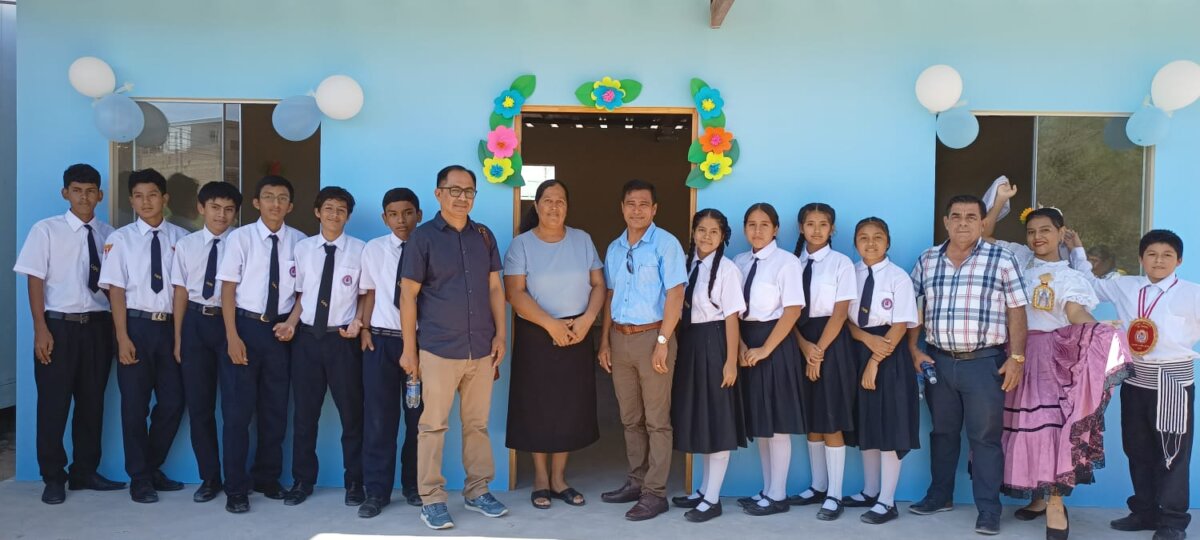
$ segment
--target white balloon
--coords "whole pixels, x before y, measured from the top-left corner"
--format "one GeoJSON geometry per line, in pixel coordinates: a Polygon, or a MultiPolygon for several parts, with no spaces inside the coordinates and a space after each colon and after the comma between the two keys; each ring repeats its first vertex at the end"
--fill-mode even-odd
{"type": "Polygon", "coordinates": [[[321,112],[333,120],[344,120],[354,117],[362,108],[364,97],[362,87],[353,79],[344,75],[334,75],[322,80],[315,93],[317,105],[321,112]]]}
{"type": "Polygon", "coordinates": [[[928,67],[920,74],[916,82],[916,95],[921,104],[932,113],[939,113],[950,109],[958,102],[963,90],[963,82],[959,73],[951,66],[938,64],[928,67]]]}
{"type": "Polygon", "coordinates": [[[96,57],[86,56],[77,59],[71,64],[68,71],[69,81],[76,91],[88,97],[98,98],[113,92],[116,87],[116,79],[112,68],[104,61],[96,57]]]}
{"type": "Polygon", "coordinates": [[[1151,94],[1154,105],[1167,112],[1171,112],[1186,107],[1200,98],[1200,64],[1187,60],[1180,60],[1169,63],[1158,71],[1154,77],[1152,83],[1151,94]]]}

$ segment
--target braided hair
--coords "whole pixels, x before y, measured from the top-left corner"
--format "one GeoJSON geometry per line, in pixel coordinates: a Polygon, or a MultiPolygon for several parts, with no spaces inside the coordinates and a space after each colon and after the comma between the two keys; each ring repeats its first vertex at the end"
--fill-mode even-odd
{"type": "MultiPolygon", "coordinates": [[[[724,251],[730,240],[731,230],[725,215],[717,209],[707,208],[697,212],[692,219],[692,237],[689,247],[687,261],[687,268],[690,273],[696,254],[695,229],[703,218],[711,218],[718,222],[723,237],[716,248],[707,289],[709,301],[715,308],[720,309],[719,305],[712,301],[712,294],[719,266],[723,257],[724,251]]],[[[692,299],[685,299],[688,303],[692,299]]]]}
{"type": "Polygon", "coordinates": [[[800,229],[799,234],[794,251],[794,255],[800,256],[805,245],[805,240],[803,230],[803,224],[809,213],[818,212],[825,214],[829,219],[831,226],[835,224],[836,218],[836,212],[831,206],[825,203],[817,202],[805,204],[799,211],[797,219],[800,229]]]}

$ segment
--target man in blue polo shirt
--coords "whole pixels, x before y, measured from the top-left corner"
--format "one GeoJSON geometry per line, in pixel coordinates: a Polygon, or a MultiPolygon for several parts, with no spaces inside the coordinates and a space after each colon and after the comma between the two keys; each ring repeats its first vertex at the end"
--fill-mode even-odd
{"type": "Polygon", "coordinates": [[[672,431],[670,420],[672,373],[676,355],[676,341],[673,334],[682,311],[684,285],[687,281],[684,253],[677,239],[653,224],[658,205],[653,184],[634,179],[623,186],[621,208],[627,230],[609,245],[605,259],[605,273],[608,291],[598,358],[602,367],[611,374],[624,428],[629,465],[627,480],[621,488],[602,494],[602,500],[612,503],[639,502],[624,516],[633,522],[650,519],[668,510],[665,493],[672,451],[672,431]]]}
{"type": "Polygon", "coordinates": [[[467,477],[463,492],[466,508],[494,518],[505,515],[508,509],[489,492],[488,484],[495,475],[488,429],[488,420],[494,374],[505,354],[507,316],[500,274],[501,264],[495,237],[488,228],[468,218],[477,193],[475,174],[462,166],[451,165],[438,172],[435,193],[440,209],[435,218],[415,229],[406,247],[401,270],[401,325],[404,346],[400,362],[405,372],[420,376],[424,409],[419,422],[418,447],[418,488],[423,504],[421,518],[430,528],[443,529],[454,527],[446,503],[448,497],[441,468],[444,439],[456,391],[460,396],[463,462],[467,477]]]}

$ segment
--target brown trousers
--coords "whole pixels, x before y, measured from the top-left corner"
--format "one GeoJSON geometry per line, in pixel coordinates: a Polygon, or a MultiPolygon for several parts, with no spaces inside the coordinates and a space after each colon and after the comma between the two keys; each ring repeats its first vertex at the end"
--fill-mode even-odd
{"type": "Polygon", "coordinates": [[[664,498],[672,453],[672,429],[670,421],[671,395],[677,344],[674,336],[668,341],[667,374],[660,374],[653,369],[652,356],[658,334],[654,330],[626,336],[614,330],[610,334],[612,377],[624,431],[628,464],[628,481],[642,487],[643,492],[664,498]]]}
{"type": "Polygon", "coordinates": [[[494,478],[495,472],[492,450],[488,433],[488,421],[494,374],[491,356],[480,359],[446,359],[425,350],[419,350],[419,361],[424,409],[418,424],[418,489],[424,505],[447,502],[446,482],[441,470],[445,435],[448,429],[449,418],[456,391],[460,396],[460,416],[462,427],[462,460],[466,475],[463,494],[466,499],[473,499],[489,491],[488,484],[494,478]]]}

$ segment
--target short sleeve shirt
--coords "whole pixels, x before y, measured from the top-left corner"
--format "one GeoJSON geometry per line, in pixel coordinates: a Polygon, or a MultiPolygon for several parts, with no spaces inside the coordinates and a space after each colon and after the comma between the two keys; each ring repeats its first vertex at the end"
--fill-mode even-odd
{"type": "Polygon", "coordinates": [[[526,275],[526,290],[538,305],[552,317],[563,318],[580,315],[586,310],[592,288],[590,277],[591,271],[603,267],[591,238],[586,232],[568,227],[563,239],[552,243],[543,241],[532,231],[525,232],[514,238],[505,256],[504,271],[508,276],[526,275]]]}
{"type": "Polygon", "coordinates": [[[662,320],[667,290],[686,283],[685,255],[678,240],[652,223],[635,245],[629,245],[627,230],[609,245],[605,259],[605,276],[608,289],[614,291],[610,307],[612,320],[617,323],[634,325],[649,324],[662,320]]]}

